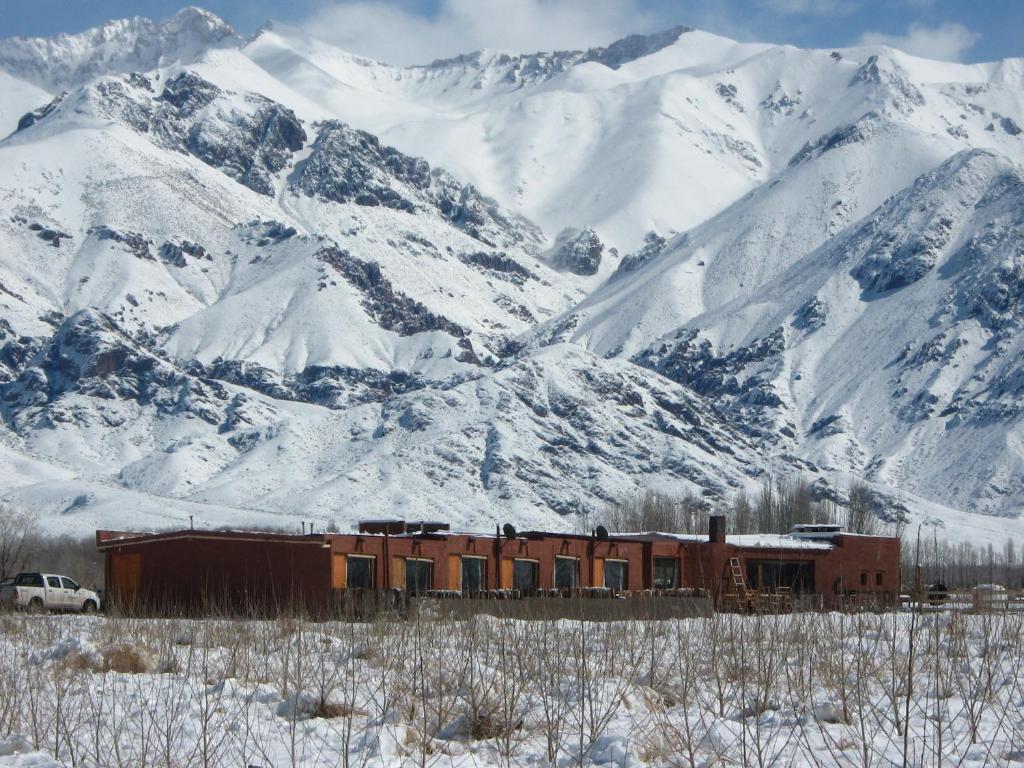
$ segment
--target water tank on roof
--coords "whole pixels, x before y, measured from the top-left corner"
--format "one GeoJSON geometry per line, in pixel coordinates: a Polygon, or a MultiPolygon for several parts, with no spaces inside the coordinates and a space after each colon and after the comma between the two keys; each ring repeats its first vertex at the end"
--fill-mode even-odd
{"type": "Polygon", "coordinates": [[[793,538],[814,540],[819,539],[829,540],[844,532],[844,526],[837,524],[797,524],[793,526],[789,535],[793,538]]]}

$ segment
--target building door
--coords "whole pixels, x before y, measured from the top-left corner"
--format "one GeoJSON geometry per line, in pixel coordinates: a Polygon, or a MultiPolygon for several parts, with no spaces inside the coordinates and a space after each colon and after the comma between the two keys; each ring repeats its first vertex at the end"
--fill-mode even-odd
{"type": "Polygon", "coordinates": [[[114,599],[124,605],[130,604],[138,599],[141,586],[141,555],[135,554],[112,554],[110,572],[111,584],[107,585],[110,592],[114,599]]]}

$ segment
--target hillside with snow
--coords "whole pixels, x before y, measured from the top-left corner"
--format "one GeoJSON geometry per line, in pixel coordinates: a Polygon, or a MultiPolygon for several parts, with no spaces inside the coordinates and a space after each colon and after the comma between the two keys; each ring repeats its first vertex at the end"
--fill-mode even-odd
{"type": "Polygon", "coordinates": [[[420,66],[397,67],[346,53],[301,31],[272,23],[248,40],[211,13],[189,7],[165,22],[135,18],[53,38],[0,41],[0,501],[37,510],[50,530],[207,524],[350,523],[362,516],[436,517],[476,530],[509,520],[531,527],[581,527],[605,505],[645,487],[698,494],[714,506],[774,475],[800,475],[839,496],[852,477],[871,483],[880,515],[941,524],[949,537],[998,542],[1024,532],[1024,374],[1020,336],[1024,312],[1024,60],[966,65],[927,61],[882,46],[823,51],[738,42],[683,26],[586,50],[522,54],[484,50],[420,66]]]}

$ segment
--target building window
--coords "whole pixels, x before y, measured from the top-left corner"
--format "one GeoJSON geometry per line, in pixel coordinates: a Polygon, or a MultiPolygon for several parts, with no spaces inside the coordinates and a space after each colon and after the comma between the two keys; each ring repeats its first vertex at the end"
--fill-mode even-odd
{"type": "Polygon", "coordinates": [[[781,589],[790,591],[797,594],[814,593],[814,563],[809,561],[791,562],[747,560],[747,586],[769,592],[775,592],[781,589]]]}
{"type": "Polygon", "coordinates": [[[407,559],[405,564],[406,566],[406,588],[409,594],[418,594],[426,592],[432,588],[432,561],[421,559],[407,559]]]}
{"type": "Polygon", "coordinates": [[[677,558],[667,557],[654,557],[653,587],[657,589],[672,589],[678,587],[678,562],[677,558]]]}
{"type": "Polygon", "coordinates": [[[346,557],[346,580],[345,584],[347,588],[359,588],[368,589],[373,587],[374,563],[374,557],[362,557],[350,555],[346,557]]]}
{"type": "Polygon", "coordinates": [[[513,581],[514,589],[524,592],[535,592],[538,588],[538,583],[539,569],[537,561],[516,559],[514,562],[513,581]]]}
{"type": "Polygon", "coordinates": [[[555,589],[573,589],[579,587],[579,562],[576,558],[564,557],[556,557],[555,562],[554,583],[555,589]]]}
{"type": "Polygon", "coordinates": [[[628,562],[619,560],[605,560],[604,567],[604,587],[616,591],[623,591],[627,589],[628,579],[628,562]]]}
{"type": "Polygon", "coordinates": [[[866,571],[862,571],[860,575],[860,582],[861,586],[867,586],[868,580],[868,575],[866,571]]]}
{"type": "Polygon", "coordinates": [[[486,559],[478,557],[461,557],[461,587],[463,593],[479,592],[484,589],[485,579],[486,559]]]}
{"type": "Polygon", "coordinates": [[[875,575],[875,582],[876,586],[882,586],[884,579],[884,574],[881,572],[877,572],[875,575]]]}

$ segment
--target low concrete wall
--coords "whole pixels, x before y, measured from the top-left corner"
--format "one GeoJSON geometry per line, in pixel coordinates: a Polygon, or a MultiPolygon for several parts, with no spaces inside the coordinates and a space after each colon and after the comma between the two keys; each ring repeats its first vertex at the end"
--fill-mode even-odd
{"type": "Polygon", "coordinates": [[[443,599],[425,597],[409,599],[410,615],[456,619],[467,619],[480,614],[504,618],[531,620],[571,619],[589,621],[613,621],[675,619],[711,616],[714,610],[712,600],[706,597],[660,596],[645,595],[618,598],[560,597],[526,597],[508,600],[467,598],[443,599]]]}

